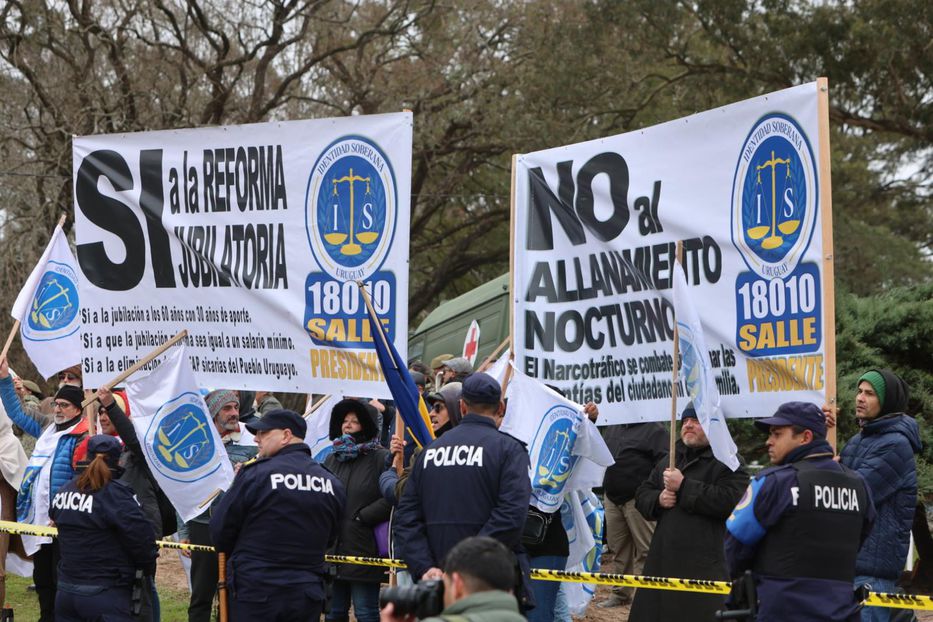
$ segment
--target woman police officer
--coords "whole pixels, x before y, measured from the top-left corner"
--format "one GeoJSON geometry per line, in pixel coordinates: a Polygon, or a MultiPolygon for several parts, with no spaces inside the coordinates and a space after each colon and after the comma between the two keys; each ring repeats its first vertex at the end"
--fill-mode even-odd
{"type": "Polygon", "coordinates": [[[89,440],[87,448],[88,463],[74,479],[60,489],[53,497],[49,514],[57,528],[60,547],[59,581],[55,607],[56,619],[62,622],[80,622],[94,620],[104,620],[116,622],[132,622],[132,591],[137,569],[150,576],[154,573],[158,550],[153,529],[134,497],[132,489],[116,479],[119,473],[118,462],[122,448],[118,439],[108,435],[96,435],[89,440]]]}

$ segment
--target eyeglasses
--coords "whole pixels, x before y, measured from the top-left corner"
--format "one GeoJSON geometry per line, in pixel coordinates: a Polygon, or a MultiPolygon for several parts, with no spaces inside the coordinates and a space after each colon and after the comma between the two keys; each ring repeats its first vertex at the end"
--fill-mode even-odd
{"type": "Polygon", "coordinates": [[[57,375],[59,380],[63,380],[67,381],[69,380],[76,381],[81,379],[79,375],[69,372],[64,372],[57,375]]]}
{"type": "Polygon", "coordinates": [[[71,403],[66,401],[55,401],[54,403],[54,407],[63,410],[68,408],[69,407],[73,407],[75,406],[71,403]]]}
{"type": "Polygon", "coordinates": [[[432,407],[432,411],[436,412],[440,412],[442,409],[446,408],[445,404],[441,402],[435,402],[432,407]]]}

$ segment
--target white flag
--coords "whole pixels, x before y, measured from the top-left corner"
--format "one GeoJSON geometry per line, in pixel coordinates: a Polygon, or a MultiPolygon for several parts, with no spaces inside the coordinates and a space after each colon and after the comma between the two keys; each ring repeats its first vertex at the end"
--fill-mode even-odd
{"type": "Polygon", "coordinates": [[[218,490],[228,490],[234,475],[233,468],[195,380],[184,344],[173,347],[160,365],[145,377],[125,383],[133,414],[131,418],[144,451],[147,462],[157,481],[184,521],[188,521],[202,513],[207,506],[202,504],[218,490]]]}
{"type": "Polygon", "coordinates": [[[686,393],[692,401],[702,428],[709,440],[713,455],[721,462],[734,471],[739,467],[737,449],[726,424],[720,401],[720,396],[713,377],[710,359],[699,317],[692,303],[683,271],[678,263],[673,271],[673,302],[679,337],[679,346],[682,363],[681,373],[686,387],[686,393]]]}
{"type": "Polygon", "coordinates": [[[79,286],[75,259],[69,247],[61,226],[56,226],[49,244],[15,300],[11,313],[14,318],[20,321],[20,331],[24,348],[37,369],[47,379],[61,370],[81,362],[79,286]]]}
{"type": "Polygon", "coordinates": [[[322,463],[333,449],[332,441],[329,436],[329,429],[332,410],[335,405],[344,399],[342,395],[331,395],[313,412],[308,415],[307,411],[312,405],[309,401],[305,416],[307,424],[307,431],[304,441],[310,447],[312,456],[317,461],[322,463]]]}
{"type": "Polygon", "coordinates": [[[595,426],[583,413],[582,407],[548,388],[538,381],[525,375],[513,366],[510,384],[511,391],[507,411],[500,429],[526,443],[530,455],[532,492],[531,504],[544,512],[554,512],[559,509],[565,495],[574,490],[587,490],[602,484],[605,469],[614,462],[612,455],[595,426]]]}

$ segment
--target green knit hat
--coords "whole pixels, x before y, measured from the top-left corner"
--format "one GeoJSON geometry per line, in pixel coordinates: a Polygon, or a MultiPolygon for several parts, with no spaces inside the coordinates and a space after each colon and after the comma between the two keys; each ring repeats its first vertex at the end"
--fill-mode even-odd
{"type": "Polygon", "coordinates": [[[879,404],[883,407],[885,401],[886,383],[881,373],[875,370],[870,370],[861,376],[858,381],[857,385],[866,380],[873,388],[879,399],[879,404]]]}

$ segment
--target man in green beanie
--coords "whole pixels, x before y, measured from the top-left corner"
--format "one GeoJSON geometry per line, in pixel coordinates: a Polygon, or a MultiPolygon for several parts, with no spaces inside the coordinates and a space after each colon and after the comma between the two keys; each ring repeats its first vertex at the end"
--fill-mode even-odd
{"type": "MultiPolygon", "coordinates": [[[[872,531],[861,547],[856,563],[855,585],[870,584],[872,591],[893,592],[907,557],[911,529],[917,498],[917,479],[915,457],[921,447],[917,421],[907,414],[908,390],[906,383],[891,370],[868,370],[859,379],[855,397],[856,417],[861,430],[845,446],[840,454],[842,464],[858,472],[864,479],[876,507],[877,515],[872,531]]],[[[890,608],[867,607],[862,610],[862,622],[887,622],[890,618],[890,608]]]]}

